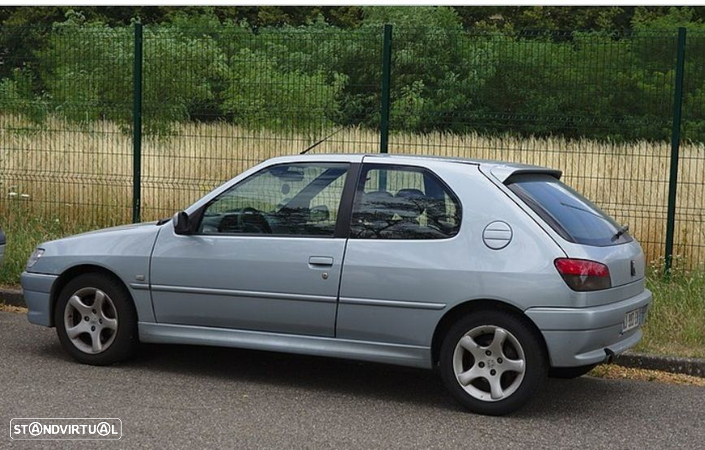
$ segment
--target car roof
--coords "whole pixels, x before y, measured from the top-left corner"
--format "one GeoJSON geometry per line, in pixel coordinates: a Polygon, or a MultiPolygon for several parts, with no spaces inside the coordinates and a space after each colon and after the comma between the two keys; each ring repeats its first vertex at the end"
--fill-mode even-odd
{"type": "Polygon", "coordinates": [[[513,175],[531,173],[548,175],[560,179],[562,172],[556,169],[519,163],[480,159],[427,155],[364,153],[338,153],[314,154],[284,156],[270,159],[270,162],[276,162],[287,163],[300,161],[335,162],[349,162],[353,163],[370,162],[385,162],[412,163],[418,164],[423,161],[431,161],[439,163],[458,164],[466,164],[479,166],[483,172],[490,173],[500,181],[503,182],[513,175]]]}

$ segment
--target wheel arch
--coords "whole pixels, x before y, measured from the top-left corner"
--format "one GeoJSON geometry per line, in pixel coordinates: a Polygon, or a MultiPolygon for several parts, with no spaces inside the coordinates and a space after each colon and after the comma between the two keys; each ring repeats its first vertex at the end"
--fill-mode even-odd
{"type": "Polygon", "coordinates": [[[432,355],[432,364],[434,367],[438,364],[440,349],[445,335],[455,322],[466,315],[479,311],[502,311],[513,315],[519,318],[529,326],[538,338],[548,360],[547,361],[550,365],[550,356],[546,342],[543,335],[535,323],[520,309],[510,303],[494,299],[476,299],[463,302],[456,305],[445,313],[437,324],[433,334],[431,349],[432,355]]]}
{"type": "Polygon", "coordinates": [[[62,272],[52,286],[50,297],[50,316],[51,326],[55,326],[54,319],[55,309],[60,293],[69,281],[81,275],[90,273],[97,274],[102,274],[118,282],[125,290],[134,308],[135,307],[134,300],[128,288],[121,278],[113,271],[102,266],[93,264],[80,264],[70,267],[62,272]]]}

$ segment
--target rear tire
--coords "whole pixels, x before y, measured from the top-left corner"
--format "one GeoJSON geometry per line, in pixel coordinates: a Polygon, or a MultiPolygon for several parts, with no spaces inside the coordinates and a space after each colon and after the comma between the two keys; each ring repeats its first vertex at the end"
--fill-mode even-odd
{"type": "Polygon", "coordinates": [[[550,368],[549,373],[549,377],[553,378],[566,379],[572,379],[580,377],[586,374],[596,367],[599,364],[591,364],[589,365],[573,367],[554,367],[550,368]]]}
{"type": "Polygon", "coordinates": [[[439,354],[439,367],[442,378],[446,386],[456,400],[469,410],[475,413],[498,416],[510,413],[520,408],[541,388],[547,376],[548,368],[547,357],[540,337],[519,316],[507,312],[493,311],[478,311],[462,318],[455,323],[445,335],[439,354]]]}
{"type": "Polygon", "coordinates": [[[54,321],[59,339],[63,347],[73,358],[82,363],[93,365],[108,365],[128,359],[133,355],[138,344],[137,317],[131,297],[124,286],[118,281],[106,275],[95,273],[81,274],[69,281],[59,295],[54,312],[54,321]]]}

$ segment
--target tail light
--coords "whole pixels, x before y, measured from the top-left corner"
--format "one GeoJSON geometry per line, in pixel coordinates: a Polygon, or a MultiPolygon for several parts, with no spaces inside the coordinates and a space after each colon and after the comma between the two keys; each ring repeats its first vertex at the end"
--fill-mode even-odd
{"type": "Polygon", "coordinates": [[[565,258],[559,258],[554,261],[555,266],[562,278],[570,288],[576,291],[593,291],[611,288],[611,283],[609,270],[606,265],[593,261],[588,260],[565,258]]]}

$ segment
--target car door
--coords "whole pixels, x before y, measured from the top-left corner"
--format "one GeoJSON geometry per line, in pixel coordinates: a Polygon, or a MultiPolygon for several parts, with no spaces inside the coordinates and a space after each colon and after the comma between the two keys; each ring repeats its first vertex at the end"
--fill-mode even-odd
{"type": "Polygon", "coordinates": [[[336,334],[338,338],[409,345],[427,346],[434,326],[443,314],[447,297],[440,296],[439,291],[454,292],[459,284],[466,282],[458,270],[458,261],[466,257],[464,246],[456,238],[461,224],[461,208],[456,196],[437,175],[423,167],[388,163],[381,158],[365,157],[356,191],[339,299],[336,334]]]}
{"type": "Polygon", "coordinates": [[[340,214],[349,216],[350,200],[346,206],[342,200],[351,164],[338,162],[326,163],[307,162],[275,165],[264,168],[226,190],[206,204],[191,219],[198,222],[191,235],[175,235],[172,223],[165,225],[156,242],[151,263],[150,286],[157,322],[324,336],[333,336],[339,283],[346,240],[345,231],[337,226],[340,214]]]}

